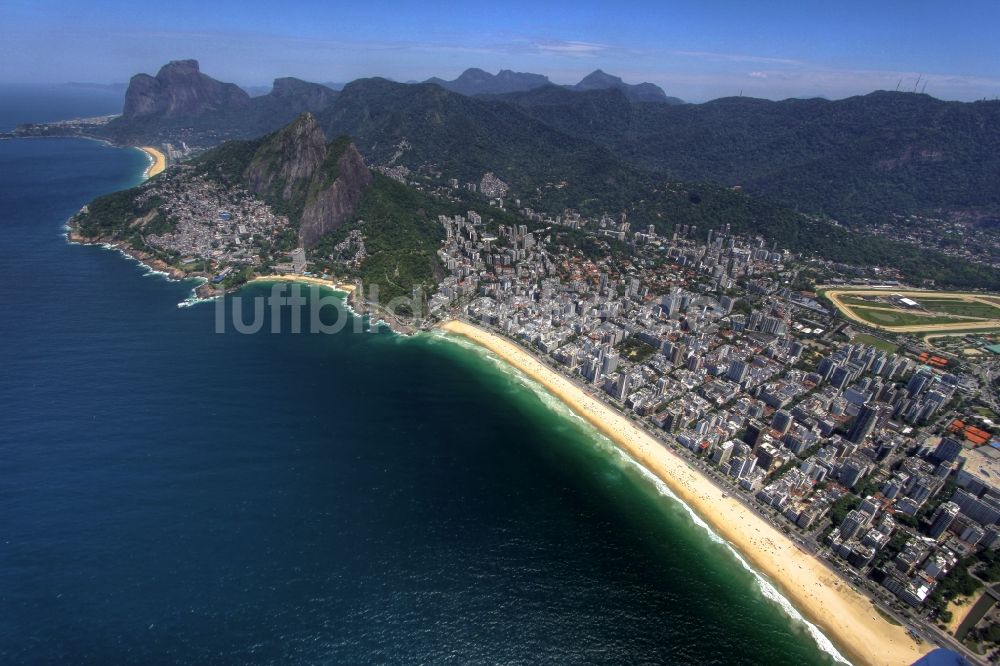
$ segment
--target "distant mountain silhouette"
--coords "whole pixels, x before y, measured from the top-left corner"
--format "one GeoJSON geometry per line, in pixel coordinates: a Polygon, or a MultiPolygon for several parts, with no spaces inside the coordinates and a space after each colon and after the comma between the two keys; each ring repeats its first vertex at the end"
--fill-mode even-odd
{"type": "MultiPolygon", "coordinates": [[[[219,81],[202,73],[196,60],[177,60],[164,65],[155,77],[145,74],[133,75],[126,92],[123,114],[95,132],[122,143],[153,143],[180,140],[197,147],[215,145],[226,139],[252,138],[286,125],[302,112],[318,112],[329,106],[337,96],[338,92],[322,85],[290,77],[277,78],[267,93],[254,95],[234,84],[219,81]]],[[[261,92],[258,88],[251,87],[253,93],[261,92]]]]}
{"type": "Polygon", "coordinates": [[[537,74],[516,72],[509,70],[500,70],[495,76],[479,68],[469,68],[453,81],[448,81],[435,77],[427,80],[426,83],[434,83],[448,90],[465,95],[492,94],[500,94],[528,90],[549,84],[549,80],[546,76],[537,74]]]}
{"type": "Polygon", "coordinates": [[[221,82],[201,73],[197,60],[177,60],[163,66],[155,77],[145,74],[138,74],[132,77],[126,93],[123,118],[127,120],[155,117],[159,118],[194,117],[215,111],[230,110],[249,107],[250,96],[234,84],[221,82]]]}
{"type": "Polygon", "coordinates": [[[654,84],[646,82],[637,84],[627,84],[619,77],[608,74],[599,69],[588,75],[575,85],[570,87],[574,90],[581,91],[612,89],[621,90],[630,101],[637,102],[662,102],[674,104],[682,104],[684,100],[674,97],[668,97],[662,89],[654,84]]]}
{"type": "Polygon", "coordinates": [[[300,112],[311,111],[327,136],[351,135],[367,163],[419,169],[428,166],[470,183],[489,170],[526,196],[543,188],[548,206],[618,208],[644,196],[641,184],[654,180],[706,183],[725,189],[738,185],[743,193],[805,212],[820,214],[858,225],[906,214],[993,215],[1000,209],[1000,102],[946,102],[923,94],[882,91],[840,100],[788,99],[781,102],[734,96],[699,104],[674,104],[653,84],[631,85],[599,70],[572,86],[556,86],[540,75],[469,70],[460,77],[466,91],[533,85],[530,89],[502,93],[463,95],[440,84],[404,84],[376,78],[353,81],[340,92],[295,79],[278,79],[269,93],[253,98],[237,87],[201,74],[195,61],[174,61],[156,76],[136,75],[128,89],[125,115],[106,124],[82,129],[40,125],[18,128],[21,136],[82,132],[130,145],[183,142],[194,148],[208,148],[229,139],[255,138],[289,124],[300,112]]]}
{"type": "MultiPolygon", "coordinates": [[[[433,83],[451,91],[468,96],[481,95],[501,95],[529,91],[554,84],[545,75],[501,70],[495,75],[478,68],[469,68],[454,80],[449,81],[436,77],[429,79],[424,83],[433,83]]],[[[576,84],[562,87],[570,90],[583,92],[594,90],[616,89],[621,91],[630,102],[658,102],[676,104],[682,104],[684,100],[674,97],[668,97],[662,89],[652,83],[627,84],[620,78],[597,69],[576,84]]]]}

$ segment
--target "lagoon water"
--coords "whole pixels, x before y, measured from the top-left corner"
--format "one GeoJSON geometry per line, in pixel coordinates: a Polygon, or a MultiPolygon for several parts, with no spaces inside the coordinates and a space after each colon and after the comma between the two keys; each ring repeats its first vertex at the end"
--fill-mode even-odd
{"type": "MultiPolygon", "coordinates": [[[[136,184],[147,161],[140,153],[84,139],[0,140],[0,511],[0,663],[407,663],[822,664],[832,662],[803,624],[790,618],[729,551],[614,451],[609,443],[551,399],[481,352],[443,337],[344,332],[333,335],[216,333],[214,304],[178,308],[192,287],[154,275],[116,252],[66,243],[63,221],[93,196],[136,184]]],[[[45,103],[49,118],[93,114],[57,97],[45,103]]],[[[30,101],[0,109],[0,129],[19,121],[30,101]]],[[[249,300],[270,290],[256,284],[230,298],[249,300]]]]}

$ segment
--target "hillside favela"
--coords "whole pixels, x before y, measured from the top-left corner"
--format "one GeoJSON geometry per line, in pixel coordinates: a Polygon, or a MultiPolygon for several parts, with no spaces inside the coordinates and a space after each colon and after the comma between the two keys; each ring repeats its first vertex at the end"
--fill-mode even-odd
{"type": "Polygon", "coordinates": [[[996,3],[760,3],[566,3],[478,6],[225,3],[148,5],[40,1],[5,8],[0,43],[0,301],[0,661],[6,664],[815,664],[976,666],[1000,663],[1000,49],[996,3]]]}

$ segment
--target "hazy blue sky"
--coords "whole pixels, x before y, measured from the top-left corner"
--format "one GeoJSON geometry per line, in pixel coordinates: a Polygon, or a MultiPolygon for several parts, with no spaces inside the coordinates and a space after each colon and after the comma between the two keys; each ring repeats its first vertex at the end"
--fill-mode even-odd
{"type": "Polygon", "coordinates": [[[929,94],[953,100],[1000,96],[1000,0],[880,0],[821,2],[810,0],[647,2],[525,2],[505,0],[458,3],[431,0],[417,3],[366,1],[339,2],[143,0],[115,1],[5,0],[0,18],[0,82],[124,81],[135,72],[154,73],[168,59],[197,58],[210,76],[245,84],[264,84],[283,74],[318,81],[345,81],[374,74],[402,80],[455,76],[471,65],[495,72],[501,68],[544,73],[557,83],[573,82],[598,67],[632,81],[652,81],[673,95],[695,101],[739,93],[772,98],[819,95],[837,98],[898,85],[910,90],[921,75],[929,94]]]}

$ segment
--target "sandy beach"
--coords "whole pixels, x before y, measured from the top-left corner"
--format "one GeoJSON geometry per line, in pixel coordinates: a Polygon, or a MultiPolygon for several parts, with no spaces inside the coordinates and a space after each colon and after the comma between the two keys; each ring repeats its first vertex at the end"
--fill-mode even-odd
{"type": "Polygon", "coordinates": [[[460,335],[489,350],[536,381],[612,440],[625,452],[659,478],[741,554],[753,567],[776,585],[804,617],[821,629],[843,655],[856,664],[897,666],[914,662],[934,646],[919,645],[906,634],[904,627],[891,624],[881,616],[870,602],[812,556],[801,550],[788,538],[734,498],[724,496],[718,487],[619,413],[543,363],[518,345],[473,325],[453,320],[440,325],[445,331],[460,335]]]}
{"type": "Polygon", "coordinates": [[[273,282],[277,281],[282,282],[295,282],[315,285],[327,287],[335,290],[349,293],[353,293],[357,287],[352,284],[342,283],[335,280],[307,276],[283,274],[277,275],[260,276],[252,278],[249,282],[273,282]]]}
{"type": "Polygon", "coordinates": [[[150,178],[164,171],[166,167],[166,157],[161,151],[153,147],[147,146],[142,146],[138,148],[152,158],[152,162],[144,173],[145,178],[150,178]]]}

